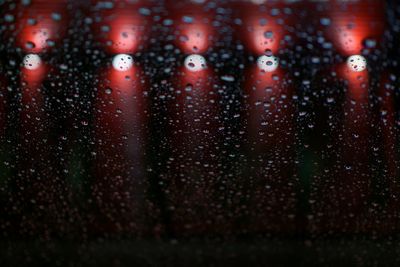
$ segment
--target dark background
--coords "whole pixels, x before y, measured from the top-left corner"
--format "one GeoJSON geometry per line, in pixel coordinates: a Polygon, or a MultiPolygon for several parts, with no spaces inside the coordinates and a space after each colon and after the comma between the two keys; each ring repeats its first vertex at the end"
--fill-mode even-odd
{"type": "MultiPolygon", "coordinates": [[[[0,25],[1,117],[6,129],[0,138],[0,200],[1,266],[20,266],[26,264],[86,266],[177,265],[314,265],[398,265],[399,202],[398,129],[399,122],[398,61],[399,55],[400,7],[397,1],[386,1],[380,21],[371,21],[384,24],[384,30],[372,48],[366,44],[361,52],[368,59],[368,103],[362,107],[366,112],[356,116],[350,125],[344,123],[348,82],[333,75],[331,69],[347,59],[335,46],[328,46],[319,38],[334,29],[321,27],[320,21],[332,7],[326,3],[268,4],[266,10],[277,8],[291,24],[282,26],[291,37],[277,53],[284,73],[281,84],[290,84],[292,92],[275,119],[267,110],[264,118],[276,131],[269,137],[252,140],[250,132],[265,131],[265,137],[272,131],[262,128],[249,130],[248,117],[253,107],[244,88],[252,78],[246,75],[259,56],[248,49],[234,21],[246,11],[234,1],[209,1],[198,9],[199,14],[213,14],[211,25],[218,34],[203,55],[213,73],[204,87],[216,89],[217,101],[211,106],[201,100],[209,96],[201,94],[191,101],[204,113],[190,117],[190,108],[183,113],[175,104],[180,101],[174,90],[184,87],[180,82],[182,64],[187,53],[177,44],[174,29],[181,22],[175,17],[186,12],[184,2],[147,1],[151,14],[142,19],[150,26],[143,35],[146,45],[133,53],[135,62],[143,71],[136,79],[145,83],[144,94],[139,96],[148,106],[140,123],[140,137],[126,133],[114,138],[111,129],[97,120],[108,101],[107,96],[97,104],[105,87],[101,72],[109,67],[113,56],[99,37],[102,23],[107,24],[107,16],[119,16],[103,12],[96,2],[67,1],[62,12],[65,34],[41,55],[42,60],[53,66],[40,86],[43,97],[43,106],[36,107],[45,114],[45,119],[29,118],[32,128],[21,127],[21,99],[25,85],[20,71],[27,48],[18,46],[18,18],[27,9],[34,9],[35,1],[0,1],[0,25]],[[139,161],[126,149],[129,138],[139,143],[139,161]],[[344,134],[346,127],[365,138],[365,143],[358,143],[344,134]],[[172,27],[164,23],[165,19],[174,19],[172,27]],[[362,132],[359,120],[367,126],[367,132],[362,132]],[[390,102],[382,97],[382,87],[390,102]],[[124,199],[125,190],[132,194],[124,199]],[[197,116],[204,122],[195,123],[197,116]],[[98,165],[110,167],[98,170],[98,165]],[[141,204],[129,206],[133,202],[141,204]]],[[[376,5],[376,1],[362,1],[362,5],[376,5]]],[[[348,7],[343,3],[343,17],[348,7]]],[[[357,105],[357,100],[349,101],[350,105],[357,105]]]]}

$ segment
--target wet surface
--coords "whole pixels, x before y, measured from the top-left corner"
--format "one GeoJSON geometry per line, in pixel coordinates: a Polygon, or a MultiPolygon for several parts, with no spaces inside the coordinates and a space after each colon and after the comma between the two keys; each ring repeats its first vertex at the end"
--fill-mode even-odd
{"type": "MultiPolygon", "coordinates": [[[[173,257],[179,251],[203,251],[206,265],[214,259],[228,259],[220,253],[213,254],[215,246],[226,248],[238,264],[259,259],[266,253],[275,262],[287,255],[317,257],[319,264],[336,261],[328,253],[349,255],[338,259],[348,264],[372,263],[365,254],[351,251],[373,251],[375,246],[396,249],[391,246],[400,230],[398,116],[399,7],[396,1],[149,1],[92,1],[82,3],[74,1],[0,1],[0,214],[1,237],[3,244],[12,244],[5,259],[10,262],[24,249],[27,259],[35,253],[33,248],[37,241],[51,259],[62,253],[101,255],[118,255],[125,259],[119,264],[124,265],[139,254],[127,255],[128,248],[144,246],[144,258],[150,259],[152,251],[165,256],[148,264],[165,260],[166,265],[189,260],[184,257],[173,257]],[[72,252],[70,246],[78,243],[86,244],[72,252]],[[266,248],[253,250],[257,243],[266,248]],[[341,248],[341,241],[352,249],[341,248]],[[126,252],[114,253],[125,246],[126,252]]],[[[386,259],[393,264],[398,257],[388,251],[386,259]]],[[[97,261],[87,258],[82,265],[95,265],[97,261]]]]}

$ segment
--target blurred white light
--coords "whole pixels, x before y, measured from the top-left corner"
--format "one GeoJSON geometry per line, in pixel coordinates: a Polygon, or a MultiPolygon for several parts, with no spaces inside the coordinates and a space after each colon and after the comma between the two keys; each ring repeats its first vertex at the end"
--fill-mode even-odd
{"type": "Polygon", "coordinates": [[[358,72],[364,71],[365,70],[367,66],[367,63],[366,58],[360,55],[352,55],[354,56],[350,56],[347,60],[347,66],[352,70],[358,72]]]}
{"type": "Polygon", "coordinates": [[[133,64],[133,60],[132,56],[125,54],[119,54],[113,57],[112,64],[113,68],[119,71],[126,71],[132,68],[133,64]]]}
{"type": "Polygon", "coordinates": [[[193,71],[200,71],[205,69],[206,67],[206,61],[204,57],[200,55],[195,54],[187,56],[184,62],[185,67],[190,70],[193,71]]]}
{"type": "Polygon", "coordinates": [[[30,70],[34,70],[38,68],[39,68],[42,63],[42,61],[39,55],[35,54],[29,54],[25,56],[23,60],[23,64],[25,68],[30,70]]]}
{"type": "Polygon", "coordinates": [[[266,72],[271,72],[275,71],[278,67],[279,65],[279,61],[277,57],[270,55],[261,55],[257,60],[257,66],[262,70],[266,72]]]}

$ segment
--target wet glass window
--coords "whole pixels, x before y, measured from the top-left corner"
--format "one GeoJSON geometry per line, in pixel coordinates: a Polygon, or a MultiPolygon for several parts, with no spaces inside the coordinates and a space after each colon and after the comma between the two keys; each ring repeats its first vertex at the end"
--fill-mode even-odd
{"type": "Polygon", "coordinates": [[[399,86],[400,4],[395,0],[112,0],[0,0],[0,224],[0,266],[50,265],[57,266],[197,266],[241,265],[245,266],[288,265],[398,265],[398,238],[400,233],[399,86]]]}

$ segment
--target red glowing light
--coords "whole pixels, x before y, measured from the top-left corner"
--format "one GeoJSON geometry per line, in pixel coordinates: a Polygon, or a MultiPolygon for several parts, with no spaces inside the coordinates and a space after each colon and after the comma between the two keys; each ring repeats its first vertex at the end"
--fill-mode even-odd
{"type": "Polygon", "coordinates": [[[123,71],[117,70],[111,67],[106,71],[106,78],[104,83],[111,91],[110,93],[113,95],[120,95],[120,97],[124,97],[131,96],[136,93],[142,89],[140,85],[140,77],[138,77],[140,71],[137,66],[132,66],[129,70],[123,71]]]}
{"type": "Polygon", "coordinates": [[[190,95],[194,92],[201,91],[210,91],[212,88],[212,71],[209,69],[204,69],[197,71],[192,71],[185,67],[182,67],[179,71],[180,75],[178,76],[179,80],[178,83],[180,87],[184,90],[185,86],[189,85],[193,87],[195,89],[194,91],[189,93],[190,95]]]}
{"type": "MultiPolygon", "coordinates": [[[[121,161],[135,160],[130,156],[141,157],[138,155],[131,155],[130,151],[136,151],[143,145],[138,138],[143,138],[143,130],[147,105],[143,92],[146,85],[144,79],[142,70],[138,66],[134,66],[126,71],[119,71],[111,67],[100,71],[96,101],[96,112],[95,114],[96,134],[99,139],[106,142],[99,144],[98,150],[103,152],[101,160],[106,162],[117,154],[121,161]],[[124,142],[125,146],[119,146],[124,142]]],[[[104,170],[104,166],[100,164],[99,168],[105,173],[123,173],[128,170],[104,170]]]]}
{"type": "Polygon", "coordinates": [[[102,218],[94,226],[97,231],[104,231],[116,233],[137,233],[146,228],[142,214],[145,207],[142,196],[146,189],[144,165],[145,155],[147,109],[146,98],[143,93],[145,87],[143,73],[137,65],[125,71],[118,71],[111,66],[100,71],[99,78],[97,85],[98,90],[95,100],[94,120],[96,141],[95,145],[96,156],[94,163],[95,177],[92,188],[92,193],[99,212],[94,215],[102,218]],[[116,212],[125,218],[124,222],[116,224],[104,214],[111,214],[116,212]],[[130,223],[134,220],[135,224],[130,223]]]}
{"type": "Polygon", "coordinates": [[[287,206],[279,215],[269,210],[280,210],[283,204],[279,201],[274,201],[285,195],[294,195],[294,189],[289,182],[295,172],[294,158],[295,154],[295,138],[294,121],[295,108],[292,97],[293,88],[288,85],[287,73],[279,67],[271,72],[261,71],[255,63],[245,73],[245,81],[244,88],[246,109],[243,114],[246,134],[248,141],[245,146],[249,152],[247,158],[255,159],[254,171],[250,171],[243,179],[251,178],[255,182],[248,185],[250,190],[254,192],[249,199],[248,210],[251,217],[250,224],[251,231],[258,232],[269,230],[276,230],[279,225],[279,230],[290,231],[295,227],[294,220],[287,220],[288,216],[282,216],[283,213],[291,214],[295,209],[295,202],[290,200],[285,202],[287,206]],[[275,166],[271,168],[264,168],[268,165],[275,166]]]}
{"type": "Polygon", "coordinates": [[[175,36],[175,43],[185,54],[200,54],[205,53],[216,39],[217,32],[212,25],[214,14],[213,10],[207,10],[205,3],[196,3],[189,1],[183,1],[178,4],[174,1],[167,1],[167,5],[172,15],[174,21],[173,32],[175,36]]]}
{"type": "Polygon", "coordinates": [[[108,34],[106,34],[106,40],[111,41],[111,45],[107,46],[108,51],[113,54],[126,53],[128,54],[137,52],[144,39],[146,38],[145,31],[146,27],[143,23],[143,18],[142,20],[139,16],[135,16],[132,12],[125,10],[118,12],[116,17],[109,22],[110,30],[108,34]]]}
{"type": "Polygon", "coordinates": [[[267,51],[271,51],[274,55],[279,51],[281,41],[284,35],[284,33],[282,29],[282,25],[278,25],[274,19],[268,19],[268,23],[265,25],[261,25],[263,24],[259,22],[266,18],[262,16],[256,17],[251,16],[245,19],[245,24],[243,32],[243,38],[246,45],[250,51],[256,54],[263,54],[267,51]]]}
{"type": "MultiPolygon", "coordinates": [[[[218,96],[215,92],[215,86],[216,80],[213,71],[209,68],[194,72],[182,66],[178,71],[179,75],[176,76],[176,80],[174,80],[174,85],[176,89],[175,96],[177,105],[171,107],[171,114],[174,116],[178,116],[176,127],[184,131],[185,132],[190,131],[192,126],[196,125],[196,127],[202,128],[213,129],[215,126],[216,121],[210,123],[211,118],[205,118],[200,114],[218,114],[218,109],[217,100],[218,96]],[[192,125],[188,122],[193,122],[192,125]]],[[[188,142],[187,146],[190,147],[196,143],[191,144],[188,142]]],[[[185,138],[190,137],[185,135],[185,138]]]]}
{"type": "Polygon", "coordinates": [[[21,38],[18,38],[17,45],[23,48],[26,52],[39,53],[43,51],[49,47],[48,42],[51,41],[51,36],[55,37],[54,36],[57,31],[57,27],[55,27],[54,22],[50,20],[42,19],[37,25],[29,26],[24,27],[20,34],[21,34],[21,38]]]}
{"type": "Polygon", "coordinates": [[[248,83],[245,88],[253,87],[255,91],[261,93],[259,94],[265,95],[266,88],[270,88],[269,93],[273,94],[273,95],[281,93],[284,87],[280,86],[283,82],[284,72],[279,66],[275,71],[269,72],[262,71],[258,66],[254,65],[249,71],[248,75],[252,75],[247,79],[248,83]]]}
{"type": "Polygon", "coordinates": [[[41,85],[47,74],[49,70],[49,68],[45,63],[41,63],[36,69],[28,69],[24,67],[21,68],[21,79],[23,82],[24,93],[26,91],[31,91],[31,93],[35,94],[39,93],[38,89],[41,85]]]}
{"type": "Polygon", "coordinates": [[[384,1],[378,0],[373,1],[359,1],[355,2],[341,3],[338,1],[333,2],[329,9],[330,9],[329,13],[332,23],[330,28],[328,26],[327,33],[340,53],[347,56],[355,54],[360,54],[365,47],[365,43],[368,39],[372,39],[378,41],[380,40],[384,30],[384,1]]]}
{"type": "MultiPolygon", "coordinates": [[[[22,84],[21,89],[21,110],[19,115],[21,122],[21,133],[24,137],[23,140],[32,140],[32,138],[40,138],[42,133],[39,125],[45,124],[46,115],[45,108],[45,96],[42,87],[43,82],[49,70],[48,66],[42,63],[35,69],[28,69],[24,67],[21,68],[21,80],[22,84]]],[[[28,145],[27,149],[36,149],[33,147],[38,144],[34,142],[28,145]]]]}
{"type": "Polygon", "coordinates": [[[178,37],[176,41],[178,47],[185,53],[205,53],[210,46],[213,39],[213,35],[214,33],[213,29],[210,25],[210,21],[205,21],[204,16],[195,16],[192,23],[181,23],[178,27],[178,37]]]}
{"type": "Polygon", "coordinates": [[[210,221],[217,217],[214,207],[217,206],[218,200],[215,189],[220,166],[219,148],[222,138],[220,129],[222,122],[219,118],[220,112],[219,95],[216,91],[217,80],[211,67],[208,68],[195,72],[183,67],[176,70],[177,75],[172,77],[174,86],[174,90],[168,106],[167,116],[171,122],[166,129],[172,147],[176,148],[171,151],[171,166],[166,176],[168,182],[168,190],[172,193],[167,196],[168,203],[176,208],[171,212],[172,230],[178,234],[204,234],[216,231],[220,233],[226,230],[227,225],[220,222],[204,225],[204,221],[210,221]],[[188,179],[204,179],[204,184],[195,187],[190,183],[183,182],[183,178],[188,179]],[[188,212],[192,207],[196,207],[196,213],[188,212]]]}
{"type": "Polygon", "coordinates": [[[338,76],[342,79],[347,82],[348,90],[347,94],[349,98],[359,101],[367,101],[368,97],[369,83],[369,75],[367,70],[359,72],[354,71],[345,63],[338,65],[337,70],[338,76]]]}
{"type": "Polygon", "coordinates": [[[143,48],[145,41],[149,38],[148,31],[148,16],[141,15],[138,10],[146,7],[139,2],[132,3],[124,1],[116,2],[112,9],[103,9],[99,11],[101,13],[98,15],[104,19],[100,22],[93,25],[96,37],[103,46],[104,46],[108,53],[115,54],[132,54],[143,48]]]}
{"type": "MultiPolygon", "coordinates": [[[[284,80],[285,72],[280,68],[279,68],[272,72],[265,72],[261,70],[256,66],[252,66],[246,73],[246,82],[244,86],[246,94],[248,95],[248,99],[246,101],[250,104],[249,111],[250,114],[249,119],[249,127],[253,130],[251,134],[255,140],[263,138],[259,136],[259,128],[262,128],[263,122],[268,118],[274,122],[274,116],[284,117],[291,110],[288,108],[282,108],[283,106],[288,105],[291,100],[290,97],[291,91],[284,80]]],[[[272,128],[268,131],[273,131],[272,128]]]]}
{"type": "Polygon", "coordinates": [[[241,23],[236,26],[240,39],[242,39],[247,49],[248,49],[253,53],[259,55],[269,52],[277,54],[278,50],[284,48],[287,43],[284,39],[285,36],[289,34],[289,30],[291,22],[290,18],[291,17],[278,10],[282,10],[286,5],[280,2],[266,3],[267,8],[262,8],[258,5],[246,2],[248,3],[238,3],[236,7],[238,19],[240,17],[241,23]],[[274,9],[276,13],[270,14],[274,9]]]}
{"type": "Polygon", "coordinates": [[[65,1],[55,1],[53,2],[39,1],[33,3],[27,7],[21,4],[18,6],[18,10],[22,15],[18,17],[16,25],[18,30],[17,32],[16,41],[17,46],[21,47],[25,52],[32,53],[41,53],[54,46],[57,41],[61,39],[64,34],[66,29],[65,24],[66,20],[65,5],[65,1]]]}

